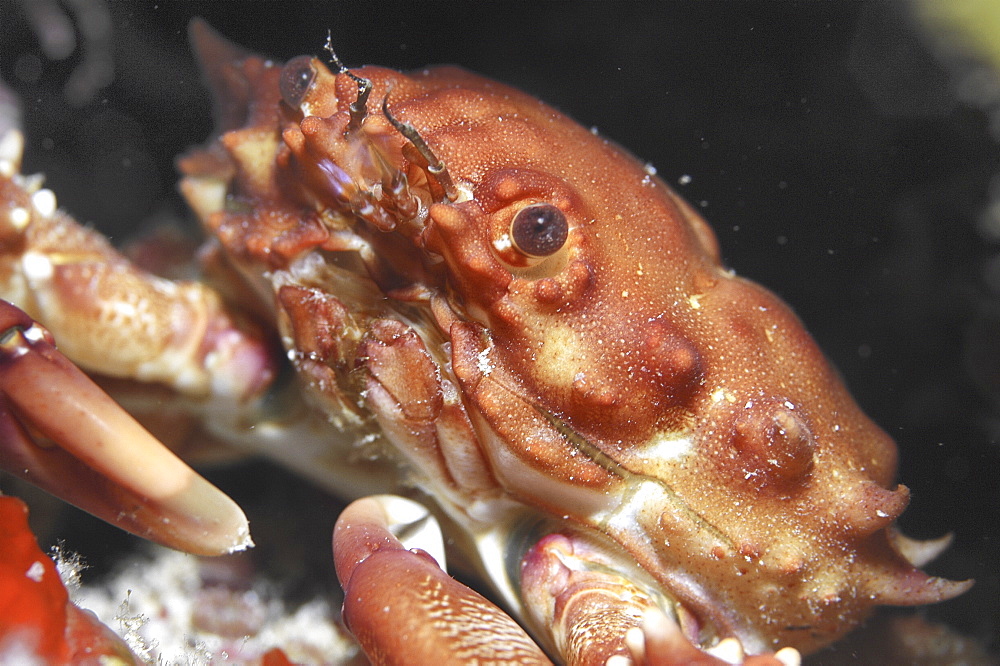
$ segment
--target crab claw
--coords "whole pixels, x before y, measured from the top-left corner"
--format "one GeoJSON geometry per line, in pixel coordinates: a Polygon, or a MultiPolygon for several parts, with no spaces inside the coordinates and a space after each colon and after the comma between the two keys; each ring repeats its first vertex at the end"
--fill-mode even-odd
{"type": "Polygon", "coordinates": [[[221,555],[252,546],[246,517],[234,501],[200,476],[150,434],[55,348],[50,333],[17,308],[0,300],[0,467],[123,529],[166,546],[201,555],[221,555]]]}
{"type": "MultiPolygon", "coordinates": [[[[402,528],[405,532],[434,521],[425,508],[409,500],[391,496],[378,496],[355,501],[338,518],[334,533],[334,556],[337,574],[345,591],[343,620],[374,664],[433,664],[507,663],[527,665],[551,663],[520,626],[496,606],[477,593],[448,576],[425,550],[418,548],[409,549],[389,530],[402,528]]],[[[439,530],[433,548],[441,549],[439,530]]]]}
{"type": "Polygon", "coordinates": [[[629,657],[614,655],[607,660],[605,666],[671,666],[684,663],[689,666],[725,666],[735,664],[746,666],[801,666],[801,655],[794,648],[784,648],[773,654],[746,656],[738,640],[731,638],[725,639],[708,651],[702,651],[692,645],[677,623],[656,608],[649,608],[643,612],[640,626],[629,629],[624,638],[629,651],[629,657]]]}
{"type": "Polygon", "coordinates": [[[704,650],[691,641],[699,634],[697,619],[681,604],[673,604],[650,587],[635,583],[617,574],[609,565],[606,554],[593,544],[571,533],[554,533],[544,537],[528,551],[522,561],[521,572],[522,594],[528,615],[537,626],[549,627],[558,653],[571,665],[636,666],[668,666],[679,664],[698,666],[723,666],[734,664],[749,666],[799,666],[802,658],[794,648],[784,648],[773,654],[747,655],[740,641],[732,637],[725,638],[704,650]]]}

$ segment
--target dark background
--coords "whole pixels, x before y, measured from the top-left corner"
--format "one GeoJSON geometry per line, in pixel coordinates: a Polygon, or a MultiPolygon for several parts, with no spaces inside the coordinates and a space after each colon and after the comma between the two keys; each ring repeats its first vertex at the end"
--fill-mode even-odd
{"type": "Polygon", "coordinates": [[[900,522],[907,535],[927,538],[953,531],[957,542],[931,571],[954,578],[977,577],[977,587],[962,599],[922,611],[994,645],[998,635],[1000,482],[1000,303],[998,245],[980,230],[1000,156],[985,113],[955,95],[973,69],[962,58],[944,57],[917,28],[902,3],[734,2],[468,4],[341,2],[112,2],[106,49],[113,62],[114,82],[86,94],[64,88],[86,57],[81,47],[59,62],[46,58],[18,3],[1,0],[0,76],[22,96],[29,144],[26,172],[44,171],[62,206],[123,241],[156,217],[184,215],[175,193],[172,156],[211,133],[211,109],[186,45],[186,22],[198,14],[241,45],[283,60],[302,53],[321,54],[328,28],[338,54],[348,65],[379,64],[404,69],[437,63],[455,63],[534,93],[655,165],[662,177],[702,210],[719,235],[726,262],[739,273],[763,283],[789,301],[841,371],[860,404],[901,444],[900,480],[912,490],[912,504],[900,522]]]}

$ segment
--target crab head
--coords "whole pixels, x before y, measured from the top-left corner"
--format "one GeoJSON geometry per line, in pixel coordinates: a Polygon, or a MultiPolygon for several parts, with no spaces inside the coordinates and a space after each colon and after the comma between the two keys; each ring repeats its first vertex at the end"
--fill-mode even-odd
{"type": "MultiPolygon", "coordinates": [[[[538,635],[564,655],[584,650],[595,634],[623,632],[650,606],[672,615],[692,644],[705,647],[732,637],[753,654],[790,646],[809,653],[855,627],[876,605],[921,605],[954,597],[971,585],[930,577],[917,568],[940,548],[906,540],[892,526],[909,501],[907,487],[895,484],[897,446],[859,408],[793,312],[776,295],[723,267],[714,234],[698,214],[634,156],[529,95],[453,67],[433,68],[405,74],[379,67],[329,68],[318,58],[298,57],[283,66],[248,55],[195,30],[196,41],[220,101],[229,207],[271,229],[266,253],[241,240],[230,245],[237,261],[287,271],[305,253],[320,253],[338,267],[361,265],[378,298],[349,296],[375,312],[367,324],[336,314],[348,298],[335,297],[336,362],[328,363],[342,383],[361,380],[370,409],[385,415],[385,393],[427,396],[400,402],[410,435],[397,422],[388,439],[413,443],[417,426],[448,413],[450,440],[438,431],[429,449],[457,439],[447,472],[424,471],[441,486],[448,518],[474,535],[503,518],[505,561],[495,583],[538,635]],[[389,372],[395,355],[409,359],[406,379],[389,372]],[[601,619],[617,604],[625,608],[614,620],[601,619]]],[[[203,154],[186,173],[219,172],[203,154]]],[[[194,193],[194,209],[219,207],[194,193]]],[[[226,247],[227,226],[211,229],[226,247]]],[[[407,456],[420,468],[423,453],[407,456]]]]}

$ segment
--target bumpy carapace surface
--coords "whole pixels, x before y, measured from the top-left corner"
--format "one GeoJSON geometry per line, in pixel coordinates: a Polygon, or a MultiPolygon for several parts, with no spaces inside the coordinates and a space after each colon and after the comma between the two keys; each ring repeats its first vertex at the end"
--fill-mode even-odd
{"type": "MultiPolygon", "coordinates": [[[[843,635],[878,604],[915,605],[951,598],[969,587],[926,576],[900,553],[910,545],[891,528],[909,500],[906,487],[893,485],[897,453],[893,441],[862,413],[794,314],[775,295],[722,267],[714,234],[696,212],[632,156],[529,95],[456,68],[432,68],[406,74],[372,66],[333,74],[318,58],[299,57],[283,67],[202,41],[202,51],[223,112],[224,168],[205,167],[206,153],[187,159],[189,183],[222,173],[230,197],[225,210],[188,196],[243,269],[286,271],[305,254],[358,255],[372,279],[402,315],[359,312],[330,280],[281,286],[278,299],[293,324],[297,348],[321,352],[298,364],[319,394],[335,395],[320,378],[329,373],[345,380],[356,366],[368,369],[368,403],[384,422],[388,402],[405,412],[407,434],[388,434],[397,445],[439,447],[445,435],[413,435],[449,408],[469,415],[459,464],[435,454],[409,454],[425,474],[476,502],[502,496],[552,516],[549,531],[563,531],[625,559],[622,576],[635,572],[678,604],[694,639],[736,636],[751,653],[788,645],[808,652],[843,635]],[[371,83],[370,97],[360,96],[363,80],[371,83]]],[[[533,580],[544,549],[538,546],[525,560],[522,593],[537,624],[559,622],[568,589],[533,580]],[[549,600],[535,603],[539,588],[549,600]]],[[[446,502],[459,523],[476,520],[446,502]]]]}
{"type": "MultiPolygon", "coordinates": [[[[227,297],[260,319],[271,318],[311,401],[348,436],[311,452],[292,436],[300,465],[316,478],[337,477],[348,495],[392,485],[367,468],[376,437],[407,485],[433,498],[465,547],[511,608],[550,649],[568,662],[603,663],[609,654],[625,654],[624,637],[650,607],[670,615],[693,645],[707,648],[732,637],[753,655],[787,646],[810,652],[849,632],[877,605],[917,605],[952,598],[971,586],[930,577],[917,568],[940,548],[909,541],[892,530],[909,497],[905,486],[893,486],[897,454],[894,442],[862,413],[794,314],[775,295],[723,268],[714,234],[698,214],[634,157],[529,95],[456,68],[432,68],[406,74],[374,66],[333,72],[320,59],[302,56],[283,65],[245,52],[195,23],[193,39],[218,105],[219,137],[180,160],[183,192],[214,242],[211,271],[229,282],[227,297]]],[[[272,374],[259,372],[238,395],[244,403],[265,390],[272,374]]],[[[339,548],[360,539],[344,523],[339,548]]],[[[233,333],[228,329],[205,337],[203,349],[233,333]]],[[[348,573],[359,557],[340,551],[348,573]]]]}

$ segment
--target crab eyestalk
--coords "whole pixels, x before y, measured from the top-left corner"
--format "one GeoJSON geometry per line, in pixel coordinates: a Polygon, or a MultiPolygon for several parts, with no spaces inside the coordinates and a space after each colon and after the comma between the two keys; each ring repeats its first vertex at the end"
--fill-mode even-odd
{"type": "Polygon", "coordinates": [[[247,519],[236,503],[190,468],[129,415],[57,350],[49,332],[13,305],[0,300],[0,467],[126,531],[173,548],[203,555],[221,555],[252,546],[247,519]]]}

